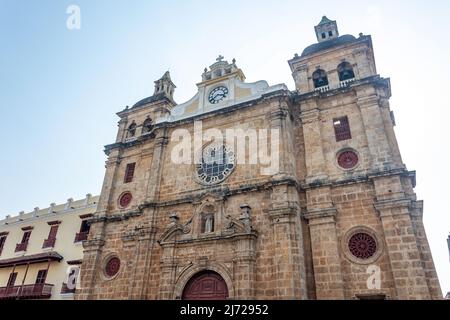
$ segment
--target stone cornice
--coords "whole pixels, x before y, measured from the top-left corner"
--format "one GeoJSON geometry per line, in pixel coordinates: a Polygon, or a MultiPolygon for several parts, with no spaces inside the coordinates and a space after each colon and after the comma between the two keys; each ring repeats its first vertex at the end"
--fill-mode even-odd
{"type": "Polygon", "coordinates": [[[336,208],[325,208],[323,209],[316,209],[308,210],[306,214],[304,216],[305,219],[310,220],[328,218],[332,218],[334,222],[338,212],[336,208]]]}
{"type": "MultiPolygon", "coordinates": [[[[413,203],[414,202],[410,199],[404,198],[400,198],[402,199],[396,199],[380,200],[374,203],[374,206],[376,210],[380,213],[380,216],[396,214],[391,212],[391,209],[412,208],[411,207],[413,203]]],[[[398,210],[397,214],[402,214],[402,212],[398,210]]]]}
{"type": "Polygon", "coordinates": [[[258,236],[257,232],[253,230],[252,232],[248,233],[221,234],[209,236],[206,236],[195,238],[180,239],[167,242],[157,242],[163,247],[176,245],[189,244],[194,244],[198,243],[198,244],[202,245],[206,242],[218,241],[231,240],[236,241],[234,240],[241,239],[255,240],[258,236]]]}
{"type": "MultiPolygon", "coordinates": [[[[254,100],[248,101],[231,106],[226,108],[205,113],[193,117],[180,120],[172,122],[165,122],[159,123],[154,126],[154,130],[162,128],[169,128],[209,118],[215,116],[223,114],[227,114],[241,109],[249,107],[271,100],[278,97],[279,98],[291,99],[292,95],[291,91],[283,90],[280,90],[264,94],[259,98],[254,100]]],[[[109,155],[112,150],[120,148],[121,149],[133,147],[145,143],[149,140],[153,139],[155,135],[144,135],[130,141],[118,142],[104,146],[104,150],[105,154],[109,155]]]]}

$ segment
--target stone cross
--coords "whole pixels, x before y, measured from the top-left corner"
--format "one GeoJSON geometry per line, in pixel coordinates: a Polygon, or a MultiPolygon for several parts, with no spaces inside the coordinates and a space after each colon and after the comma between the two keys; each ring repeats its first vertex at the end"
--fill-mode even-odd
{"type": "Polygon", "coordinates": [[[219,62],[220,62],[225,58],[221,55],[219,55],[217,59],[215,60],[219,62]]]}

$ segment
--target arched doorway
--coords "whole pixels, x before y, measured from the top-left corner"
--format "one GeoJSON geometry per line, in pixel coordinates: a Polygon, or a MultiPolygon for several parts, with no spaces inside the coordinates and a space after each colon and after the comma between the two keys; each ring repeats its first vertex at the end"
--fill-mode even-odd
{"type": "Polygon", "coordinates": [[[189,280],[184,289],[182,297],[183,300],[225,300],[229,297],[227,285],[225,281],[220,275],[215,272],[211,271],[205,271],[195,275],[189,280]]]}

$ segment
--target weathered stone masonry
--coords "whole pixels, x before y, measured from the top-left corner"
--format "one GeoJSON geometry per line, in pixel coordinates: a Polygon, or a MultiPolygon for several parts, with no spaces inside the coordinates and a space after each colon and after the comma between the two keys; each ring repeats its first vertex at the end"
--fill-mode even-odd
{"type": "Polygon", "coordinates": [[[319,42],[308,47],[289,62],[297,91],[289,91],[284,84],[269,87],[265,81],[249,84],[235,62],[227,63],[221,56],[202,76],[197,95],[187,102],[179,105],[173,101],[174,86],[168,73],[155,83],[155,94],[118,113],[120,120],[116,142],[106,147],[108,158],[103,186],[97,212],[91,220],[91,233],[84,245],[85,250],[78,299],[181,299],[185,298],[272,299],[361,299],[372,298],[401,299],[441,299],[442,295],[422,221],[423,205],[415,196],[415,172],[408,171],[402,160],[395,136],[394,123],[389,104],[391,93],[390,81],[377,75],[371,37],[360,34],[359,39],[349,35],[339,36],[336,23],[324,17],[316,29],[319,42]],[[193,136],[195,125],[200,120],[204,131],[214,127],[224,133],[229,128],[278,130],[280,139],[277,171],[270,175],[261,174],[262,164],[228,164],[230,173],[217,173],[218,184],[201,179],[198,172],[205,173],[195,164],[174,164],[172,154],[179,142],[172,139],[174,132],[181,129],[193,136]],[[120,267],[115,274],[105,273],[105,267],[112,257],[120,259],[120,267]],[[380,287],[367,286],[371,268],[379,270],[380,287]],[[131,182],[124,182],[128,164],[135,164],[131,182]]]}

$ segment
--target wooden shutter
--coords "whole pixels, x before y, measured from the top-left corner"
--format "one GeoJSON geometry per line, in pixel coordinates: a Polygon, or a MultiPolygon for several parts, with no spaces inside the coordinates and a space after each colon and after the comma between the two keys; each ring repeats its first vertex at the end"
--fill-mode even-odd
{"type": "Polygon", "coordinates": [[[131,164],[127,164],[124,181],[125,183],[129,183],[133,181],[134,174],[135,168],[136,163],[129,163],[131,164]]]}
{"type": "Polygon", "coordinates": [[[58,229],[59,226],[57,225],[53,225],[55,226],[51,226],[50,233],[49,231],[48,239],[56,239],[56,236],[58,229]]]}
{"type": "Polygon", "coordinates": [[[25,231],[23,235],[22,242],[20,243],[28,243],[31,233],[31,231],[25,231]]]}
{"type": "Polygon", "coordinates": [[[351,139],[351,133],[348,118],[347,116],[339,118],[333,120],[334,127],[336,139],[337,142],[351,139]]]}

